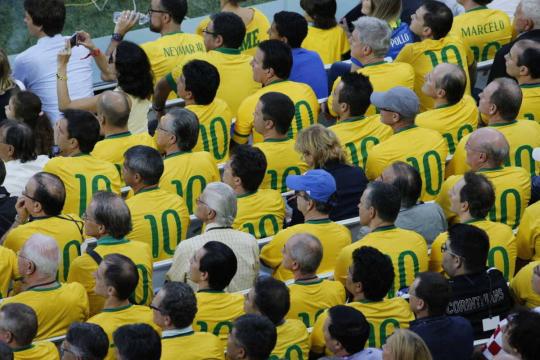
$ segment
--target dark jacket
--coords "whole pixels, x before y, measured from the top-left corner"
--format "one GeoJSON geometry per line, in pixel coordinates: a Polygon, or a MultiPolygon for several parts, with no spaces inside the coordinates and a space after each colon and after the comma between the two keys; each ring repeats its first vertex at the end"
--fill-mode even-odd
{"type": "Polygon", "coordinates": [[[4,235],[5,233],[11,226],[14,221],[16,214],[15,205],[18,197],[11,197],[7,190],[2,186],[0,186],[0,237],[4,235]]]}
{"type": "Polygon", "coordinates": [[[415,320],[410,323],[410,330],[416,333],[423,339],[430,351],[434,360],[468,360],[471,358],[473,351],[474,335],[472,326],[468,320],[460,316],[447,316],[443,315],[424,318],[415,320]]]}

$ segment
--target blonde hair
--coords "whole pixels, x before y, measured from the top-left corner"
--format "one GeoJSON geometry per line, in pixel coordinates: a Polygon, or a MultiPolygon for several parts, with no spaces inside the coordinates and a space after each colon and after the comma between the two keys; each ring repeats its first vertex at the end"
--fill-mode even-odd
{"type": "Polygon", "coordinates": [[[11,70],[8,57],[4,50],[0,47],[0,94],[9,89],[13,88],[15,85],[14,81],[11,75],[11,70]]]}
{"type": "Polygon", "coordinates": [[[313,161],[313,168],[319,168],[324,167],[327,162],[336,161],[340,163],[347,163],[347,159],[339,140],[334,132],[319,124],[315,124],[299,132],[295,146],[295,150],[304,156],[306,154],[312,155],[313,161]]]}
{"type": "Polygon", "coordinates": [[[410,330],[404,329],[396,329],[394,333],[386,340],[386,347],[389,347],[392,355],[392,359],[397,360],[432,360],[431,354],[427,346],[420,336],[410,330]]]}
{"type": "Polygon", "coordinates": [[[371,0],[371,13],[366,15],[378,18],[384,20],[388,22],[397,20],[401,16],[402,7],[401,0],[371,0]]]}

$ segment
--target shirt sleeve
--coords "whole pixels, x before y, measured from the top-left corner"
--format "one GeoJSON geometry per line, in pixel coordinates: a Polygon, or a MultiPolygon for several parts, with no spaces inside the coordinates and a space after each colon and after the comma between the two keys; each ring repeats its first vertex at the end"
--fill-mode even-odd
{"type": "Polygon", "coordinates": [[[323,354],[325,350],[325,341],[323,331],[324,322],[328,316],[328,311],[326,310],[318,317],[313,327],[310,338],[311,346],[311,352],[319,354],[323,354]]]}
{"type": "Polygon", "coordinates": [[[252,131],[253,125],[253,110],[251,97],[247,97],[241,104],[238,110],[237,115],[236,121],[233,128],[233,133],[232,140],[239,144],[246,144],[250,135],[252,131]]]}
{"type": "Polygon", "coordinates": [[[188,250],[186,246],[182,246],[182,241],[176,249],[171,267],[167,273],[166,278],[171,281],[182,282],[186,283],[187,279],[187,274],[189,267],[189,258],[192,253],[188,250]]]}
{"type": "Polygon", "coordinates": [[[435,239],[432,245],[431,250],[429,265],[429,271],[434,272],[442,272],[442,256],[441,247],[447,237],[447,233],[442,233],[435,239]]]}
{"type": "Polygon", "coordinates": [[[527,208],[524,213],[516,236],[517,250],[517,254],[520,259],[528,260],[532,258],[534,254],[534,248],[538,235],[538,230],[536,226],[534,226],[535,220],[532,208],[527,208]]]}
{"type": "Polygon", "coordinates": [[[281,264],[283,257],[281,251],[286,241],[289,237],[289,231],[285,230],[275,235],[270,242],[263,247],[261,251],[260,258],[263,263],[269,267],[275,269],[281,264]]]}
{"type": "Polygon", "coordinates": [[[395,60],[395,62],[401,62],[408,63],[412,65],[413,45],[414,44],[406,44],[401,50],[395,60]]]}
{"type": "Polygon", "coordinates": [[[341,282],[344,286],[345,284],[348,273],[348,267],[351,262],[350,256],[351,258],[350,252],[346,246],[340,252],[336,261],[334,272],[334,280],[341,282]]]}

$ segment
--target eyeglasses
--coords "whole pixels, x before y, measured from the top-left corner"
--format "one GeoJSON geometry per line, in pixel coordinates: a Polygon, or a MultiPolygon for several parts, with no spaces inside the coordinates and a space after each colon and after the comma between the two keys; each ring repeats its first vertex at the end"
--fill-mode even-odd
{"type": "Polygon", "coordinates": [[[16,252],[16,256],[19,257],[20,257],[30,262],[32,262],[32,260],[25,256],[21,254],[21,251],[23,250],[20,250],[16,252]]]}
{"type": "Polygon", "coordinates": [[[149,306],[150,309],[157,311],[162,314],[165,314],[165,311],[164,310],[157,307],[151,304],[149,306]]]}
{"type": "Polygon", "coordinates": [[[161,10],[157,10],[150,8],[147,10],[147,14],[150,15],[153,13],[161,13],[170,14],[170,12],[169,11],[161,10]]]}
{"type": "Polygon", "coordinates": [[[214,36],[220,35],[218,33],[214,32],[208,30],[208,28],[204,28],[206,29],[202,30],[203,33],[208,34],[214,36]]]}
{"type": "Polygon", "coordinates": [[[476,152],[481,153],[485,153],[485,151],[483,150],[478,149],[474,148],[473,147],[468,144],[470,143],[466,143],[465,146],[466,151],[476,152]]]}
{"type": "Polygon", "coordinates": [[[38,202],[40,201],[35,198],[29,195],[28,194],[26,191],[22,191],[21,195],[22,194],[25,197],[33,201],[38,202]]]}
{"type": "Polygon", "coordinates": [[[156,129],[157,130],[161,130],[161,131],[169,133],[174,135],[174,132],[171,131],[164,128],[160,125],[158,125],[156,129]]]}
{"type": "Polygon", "coordinates": [[[87,212],[84,212],[81,217],[82,220],[86,222],[87,221],[93,222],[95,223],[96,221],[88,216],[87,212]]]}
{"type": "Polygon", "coordinates": [[[441,252],[443,253],[447,252],[449,254],[453,256],[458,257],[465,259],[465,257],[461,255],[455,253],[450,250],[449,249],[446,243],[445,243],[441,245],[441,252]]]}
{"type": "Polygon", "coordinates": [[[197,205],[201,205],[200,204],[204,205],[208,207],[208,204],[201,200],[200,197],[200,195],[196,200],[197,205]]]}
{"type": "Polygon", "coordinates": [[[61,344],[59,351],[60,349],[60,357],[63,358],[65,352],[67,352],[73,354],[75,356],[77,356],[77,354],[71,350],[66,347],[65,346],[65,342],[62,342],[62,346],[61,344]]]}

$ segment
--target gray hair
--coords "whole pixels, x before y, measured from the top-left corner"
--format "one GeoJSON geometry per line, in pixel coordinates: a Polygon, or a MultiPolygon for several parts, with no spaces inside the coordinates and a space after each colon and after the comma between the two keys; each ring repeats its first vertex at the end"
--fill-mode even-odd
{"type": "Polygon", "coordinates": [[[220,182],[212,182],[207,185],[201,196],[201,200],[205,202],[208,207],[216,212],[216,216],[215,223],[221,226],[231,226],[235,219],[237,212],[237,201],[236,196],[232,188],[227,184],[220,182]]]}
{"type": "Polygon", "coordinates": [[[509,155],[509,143],[503,134],[497,130],[492,128],[486,127],[477,130],[471,134],[471,138],[476,138],[478,142],[477,143],[481,150],[483,150],[494,167],[502,166],[509,155]]]}
{"type": "Polygon", "coordinates": [[[59,265],[59,261],[60,255],[58,246],[56,240],[48,236],[41,234],[34,234],[25,242],[21,252],[23,257],[33,262],[36,268],[36,271],[43,275],[48,276],[56,277],[59,265]]]}
{"type": "Polygon", "coordinates": [[[176,143],[177,147],[182,151],[190,151],[196,146],[199,135],[199,121],[196,114],[188,109],[182,108],[172,108],[167,114],[171,119],[169,123],[170,129],[169,129],[176,137],[177,142],[176,143]]]}
{"type": "Polygon", "coordinates": [[[19,346],[23,346],[30,345],[37,333],[38,325],[37,315],[31,307],[25,304],[19,303],[9,303],[4,305],[0,311],[3,315],[3,320],[0,326],[2,329],[11,332],[15,340],[19,346]]]}
{"type": "Polygon", "coordinates": [[[500,117],[506,121],[514,121],[519,113],[522,102],[522,92],[518,84],[513,79],[505,78],[498,78],[491,82],[497,84],[497,89],[492,93],[490,101],[492,103],[497,107],[500,117]]]}
{"type": "Polygon", "coordinates": [[[322,244],[318,238],[308,233],[300,233],[292,236],[288,241],[296,240],[294,244],[289,249],[291,258],[295,260],[298,263],[300,272],[304,274],[315,274],[322,260],[323,252],[322,244]]]}
{"type": "Polygon", "coordinates": [[[99,191],[94,194],[90,205],[93,206],[93,216],[96,223],[104,226],[109,235],[116,239],[120,239],[127,235],[132,229],[132,224],[130,211],[125,202],[121,197],[111,192],[103,191],[99,191]]]}
{"type": "Polygon", "coordinates": [[[390,42],[392,31],[387,22],[377,18],[368,16],[364,16],[353,22],[353,23],[358,33],[358,37],[361,43],[369,46],[372,50],[375,56],[380,57],[384,57],[387,53],[390,47],[390,42]]]}
{"type": "Polygon", "coordinates": [[[521,1],[522,9],[523,13],[527,15],[525,16],[530,19],[534,24],[534,29],[540,29],[540,1],[538,0],[523,0],[521,1]]]}

